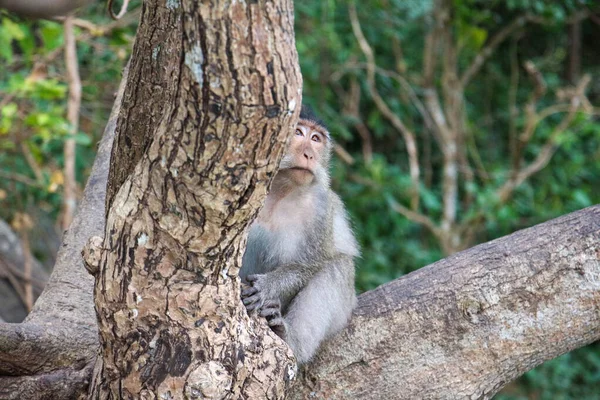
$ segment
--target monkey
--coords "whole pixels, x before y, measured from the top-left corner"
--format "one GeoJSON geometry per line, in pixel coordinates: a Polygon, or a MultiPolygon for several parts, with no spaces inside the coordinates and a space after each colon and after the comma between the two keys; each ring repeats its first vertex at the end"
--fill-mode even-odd
{"type": "Polygon", "coordinates": [[[315,354],[323,340],[338,332],[345,327],[356,304],[354,285],[354,259],[359,256],[359,248],[349,222],[345,208],[340,198],[330,188],[329,166],[333,144],[330,134],[325,125],[307,106],[303,106],[294,134],[290,140],[263,206],[249,229],[246,252],[243,256],[240,277],[245,284],[242,291],[242,301],[249,313],[255,312],[266,319],[270,328],[290,346],[299,365],[307,363],[315,354]]]}

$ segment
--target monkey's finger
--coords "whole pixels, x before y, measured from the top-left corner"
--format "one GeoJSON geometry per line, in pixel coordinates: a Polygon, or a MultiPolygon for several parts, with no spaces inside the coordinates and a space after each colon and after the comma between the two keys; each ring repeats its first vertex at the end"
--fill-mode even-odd
{"type": "Polygon", "coordinates": [[[255,275],[248,275],[246,278],[247,281],[249,282],[253,282],[257,281],[260,277],[262,275],[258,274],[253,274],[255,275]]]}
{"type": "Polygon", "coordinates": [[[285,326],[285,322],[283,318],[281,317],[277,318],[274,318],[269,321],[268,320],[268,324],[271,328],[276,327],[283,327],[285,326]]]}
{"type": "Polygon", "coordinates": [[[246,297],[242,299],[242,301],[244,305],[248,305],[256,302],[260,299],[259,296],[255,295],[251,295],[253,296],[246,297]]]}
{"type": "Polygon", "coordinates": [[[286,325],[284,319],[280,317],[281,318],[275,318],[267,322],[273,332],[283,339],[286,340],[287,333],[286,335],[287,330],[286,325]]]}
{"type": "Polygon", "coordinates": [[[248,310],[253,310],[257,308],[260,308],[263,304],[263,300],[259,294],[257,294],[252,296],[242,299],[243,304],[245,305],[248,310]]]}
{"type": "Polygon", "coordinates": [[[258,289],[254,287],[250,287],[243,289],[241,293],[242,297],[244,297],[244,298],[257,293],[258,291],[258,289]]]}
{"type": "Polygon", "coordinates": [[[274,308],[279,309],[281,308],[281,304],[279,300],[280,299],[269,299],[271,300],[266,300],[264,303],[263,308],[274,308]]]}
{"type": "Polygon", "coordinates": [[[249,304],[245,305],[246,308],[248,312],[255,311],[253,310],[258,310],[260,307],[260,302],[256,302],[249,304]]]}
{"type": "Polygon", "coordinates": [[[267,318],[268,321],[273,319],[276,318],[280,318],[281,314],[279,308],[267,308],[263,306],[260,311],[259,314],[261,316],[267,318]]]}

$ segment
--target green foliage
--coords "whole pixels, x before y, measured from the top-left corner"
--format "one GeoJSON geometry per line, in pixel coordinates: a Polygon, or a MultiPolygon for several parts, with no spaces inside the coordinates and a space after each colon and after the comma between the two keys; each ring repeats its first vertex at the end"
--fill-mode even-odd
{"type": "MultiPolygon", "coordinates": [[[[476,0],[453,0],[452,31],[458,50],[458,73],[463,72],[497,32],[523,14],[539,21],[521,27],[500,45],[465,91],[465,104],[468,156],[474,168],[486,168],[468,184],[461,175],[461,198],[472,197],[470,203],[460,204],[459,221],[483,221],[475,236],[477,242],[484,242],[587,206],[600,202],[600,126],[598,118],[580,112],[567,129],[553,136],[565,113],[556,113],[540,121],[523,155],[524,163],[533,163],[550,137],[555,137],[554,153],[547,166],[521,184],[507,203],[499,201],[498,190],[510,175],[510,131],[521,133],[528,122],[526,112],[511,115],[511,96],[521,109],[530,100],[535,85],[521,66],[530,59],[542,74],[547,86],[546,94],[538,101],[537,111],[558,103],[557,96],[567,84],[565,72],[569,59],[568,20],[588,7],[598,6],[594,1],[476,0]],[[514,77],[514,59],[519,77],[513,93],[510,87],[514,77]]],[[[362,246],[362,257],[358,264],[357,287],[363,292],[443,257],[439,242],[429,231],[391,210],[390,202],[410,203],[410,179],[408,173],[408,155],[402,138],[376,106],[368,90],[365,58],[352,31],[348,11],[348,1],[296,2],[296,39],[303,76],[305,98],[322,116],[340,145],[354,156],[355,164],[335,163],[332,176],[335,190],[342,196],[352,216],[355,230],[362,246]],[[362,160],[363,143],[355,125],[362,120],[370,133],[373,147],[373,162],[369,165],[362,160]],[[359,116],[347,114],[353,81],[361,87],[359,116]]],[[[375,55],[378,68],[399,74],[411,85],[415,95],[423,101],[422,74],[425,37],[433,26],[432,13],[436,8],[434,2],[371,1],[355,2],[362,30],[375,55]]],[[[576,351],[539,367],[511,386],[517,397],[501,395],[497,398],[597,399],[599,347],[595,346],[576,351]]],[[[422,116],[406,87],[391,74],[376,74],[378,92],[393,112],[413,131],[419,143],[422,175],[428,156],[431,164],[430,183],[420,185],[420,212],[438,222],[442,215],[441,150],[428,132],[422,116]]],[[[600,59],[593,39],[600,31],[591,21],[582,21],[582,73],[592,73],[592,82],[598,82],[600,59]]],[[[593,83],[587,93],[592,103],[599,104],[600,87],[593,83]]],[[[441,68],[438,64],[435,85],[441,87],[441,68]]],[[[438,50],[436,56],[443,60],[444,53],[438,50]]]]}
{"type": "MultiPolygon", "coordinates": [[[[0,208],[0,218],[10,222],[15,212],[35,212],[41,210],[53,219],[58,219],[61,203],[63,179],[63,146],[66,139],[74,139],[77,145],[76,174],[78,183],[82,188],[94,157],[95,149],[94,143],[99,139],[113,100],[112,96],[120,79],[120,72],[135,33],[135,25],[117,29],[104,36],[95,36],[84,30],[76,29],[79,62],[83,93],[79,132],[71,136],[66,114],[68,87],[63,53],[64,37],[62,24],[50,21],[30,21],[6,14],[0,14],[0,63],[8,66],[0,70],[0,172],[2,176],[0,183],[0,202],[5,206],[0,208]]],[[[106,25],[110,20],[100,5],[89,7],[88,14],[82,17],[100,25],[106,25]]]]}
{"type": "Polygon", "coordinates": [[[511,385],[501,394],[496,397],[497,400],[525,400],[533,398],[543,400],[598,399],[597,385],[600,380],[600,343],[596,343],[587,347],[579,349],[547,362],[526,374],[521,380],[519,386],[511,385]]]}

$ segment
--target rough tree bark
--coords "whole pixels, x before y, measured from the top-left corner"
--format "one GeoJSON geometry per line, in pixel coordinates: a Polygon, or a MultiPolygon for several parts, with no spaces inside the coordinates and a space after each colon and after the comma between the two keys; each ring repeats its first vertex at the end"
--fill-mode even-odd
{"type": "Polygon", "coordinates": [[[260,2],[214,1],[210,3],[185,0],[177,2],[146,1],[144,5],[112,156],[113,163],[107,203],[109,207],[104,238],[93,237],[86,250],[87,267],[96,276],[95,295],[101,347],[92,382],[90,398],[281,398],[296,370],[290,349],[259,319],[250,319],[240,301],[240,281],[238,275],[246,239],[245,230],[262,203],[300,109],[301,83],[293,32],[293,11],[291,1],[260,2]]]}

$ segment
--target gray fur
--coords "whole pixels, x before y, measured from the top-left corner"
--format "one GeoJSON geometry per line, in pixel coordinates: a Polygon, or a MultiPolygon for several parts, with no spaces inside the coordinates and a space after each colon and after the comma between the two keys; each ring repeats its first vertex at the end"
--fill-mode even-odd
{"type": "MultiPolygon", "coordinates": [[[[300,364],[309,362],[323,340],[341,330],[346,324],[356,303],[354,287],[354,258],[359,255],[358,246],[350,227],[342,201],[329,187],[327,168],[329,158],[326,154],[313,183],[306,187],[296,187],[274,200],[273,187],[265,204],[273,203],[268,212],[263,209],[250,229],[247,246],[240,274],[243,281],[249,283],[242,293],[244,303],[249,311],[256,311],[267,319],[272,329],[289,344],[300,364]]],[[[275,179],[274,185],[287,183],[284,172],[280,171],[275,179]]],[[[283,167],[288,162],[284,156],[283,167]]]]}

